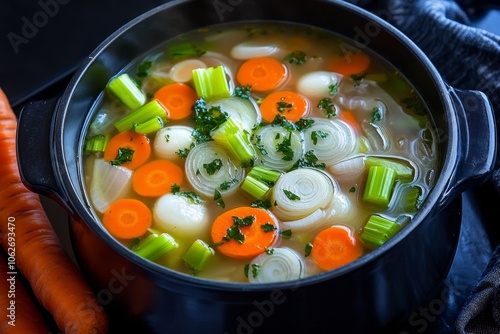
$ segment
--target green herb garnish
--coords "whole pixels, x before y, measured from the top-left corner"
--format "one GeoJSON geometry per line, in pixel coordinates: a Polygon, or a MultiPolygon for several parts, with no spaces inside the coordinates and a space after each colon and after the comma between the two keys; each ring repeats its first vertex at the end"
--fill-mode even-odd
{"type": "Polygon", "coordinates": [[[223,201],[221,193],[216,189],[215,190],[213,199],[215,200],[217,205],[223,208],[225,208],[225,202],[223,201]]]}
{"type": "Polygon", "coordinates": [[[174,183],[171,187],[171,193],[178,196],[182,196],[187,198],[191,204],[200,204],[204,203],[204,199],[203,201],[198,195],[193,192],[189,192],[181,191],[179,186],[178,185],[174,183]]]}
{"type": "Polygon", "coordinates": [[[300,65],[306,62],[306,53],[302,51],[298,50],[296,50],[285,56],[283,60],[286,61],[287,61],[291,64],[295,64],[300,65]]]}
{"type": "Polygon", "coordinates": [[[139,64],[137,68],[136,75],[139,78],[143,78],[149,76],[150,72],[151,71],[149,71],[152,65],[152,61],[148,60],[146,60],[139,64]]]}
{"type": "Polygon", "coordinates": [[[328,86],[329,91],[329,95],[333,96],[334,95],[338,93],[339,84],[337,82],[336,84],[332,84],[328,86]]]}
{"type": "Polygon", "coordinates": [[[313,131],[311,134],[311,140],[312,140],[314,145],[316,145],[318,140],[318,138],[323,138],[323,139],[327,137],[328,135],[329,134],[323,131],[313,131]]]}
{"type": "Polygon", "coordinates": [[[234,91],[232,95],[236,97],[239,97],[245,99],[249,99],[251,95],[250,96],[251,90],[251,86],[241,87],[241,86],[239,87],[235,87],[234,91]]]}
{"type": "Polygon", "coordinates": [[[290,132],[288,137],[285,137],[282,142],[277,144],[276,147],[276,152],[280,152],[284,155],[283,156],[282,160],[287,161],[292,161],[294,156],[294,154],[293,150],[291,146],[291,137],[292,133],[290,132]]]}
{"type": "Polygon", "coordinates": [[[133,155],[135,151],[129,148],[119,148],[116,156],[115,159],[110,161],[110,164],[114,166],[119,166],[126,162],[132,161],[133,155]]]}
{"type": "Polygon", "coordinates": [[[228,113],[222,112],[220,106],[213,106],[209,108],[206,107],[206,103],[203,99],[199,99],[194,104],[193,108],[195,112],[195,116],[193,117],[195,124],[194,130],[192,134],[194,139],[195,137],[196,143],[200,143],[205,142],[211,140],[210,133],[214,128],[220,125],[226,121],[228,117],[228,113]]]}
{"type": "Polygon", "coordinates": [[[382,113],[380,109],[381,108],[375,107],[377,108],[373,108],[371,115],[372,121],[372,123],[379,122],[383,117],[382,113]]]}
{"type": "Polygon", "coordinates": [[[311,127],[314,123],[315,122],[314,119],[299,119],[295,124],[297,128],[297,130],[302,131],[303,131],[311,127]]]}
{"type": "Polygon", "coordinates": [[[271,232],[277,229],[275,226],[269,223],[267,223],[262,225],[261,224],[261,228],[262,228],[264,232],[269,233],[267,232],[271,232]]]}
{"type": "Polygon", "coordinates": [[[265,253],[268,255],[273,255],[274,253],[274,249],[272,248],[267,248],[266,246],[265,251],[265,253]]]}
{"type": "Polygon", "coordinates": [[[305,247],[305,257],[306,257],[310,256],[312,249],[313,246],[311,242],[308,242],[305,247]]]}
{"type": "Polygon", "coordinates": [[[329,118],[336,116],[336,108],[331,98],[324,98],[320,100],[317,106],[320,110],[324,110],[326,112],[326,116],[329,118]]]}
{"type": "Polygon", "coordinates": [[[292,235],[292,230],[284,230],[279,232],[280,236],[284,239],[290,239],[292,235]]]}
{"type": "Polygon", "coordinates": [[[203,164],[203,166],[208,174],[211,175],[213,175],[221,169],[222,165],[222,160],[218,158],[216,159],[214,159],[211,163],[205,164],[203,164]]]}
{"type": "Polygon", "coordinates": [[[300,200],[300,197],[292,192],[285,189],[283,191],[288,199],[292,200],[293,201],[300,200]]]}
{"type": "Polygon", "coordinates": [[[264,199],[266,200],[258,200],[251,202],[250,206],[252,207],[266,209],[270,209],[272,206],[271,201],[268,199],[264,199]]]}

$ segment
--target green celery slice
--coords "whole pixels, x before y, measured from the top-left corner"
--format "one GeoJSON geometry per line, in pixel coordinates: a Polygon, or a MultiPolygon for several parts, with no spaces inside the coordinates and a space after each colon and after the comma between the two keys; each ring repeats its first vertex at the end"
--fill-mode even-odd
{"type": "Polygon", "coordinates": [[[361,234],[361,240],[371,247],[374,248],[380,247],[382,245],[395,235],[400,229],[400,225],[392,221],[377,215],[371,215],[361,234]]]}
{"type": "Polygon", "coordinates": [[[146,102],[146,97],[142,91],[137,87],[136,83],[132,80],[128,74],[125,73],[113,78],[109,82],[107,86],[110,91],[126,106],[131,110],[135,110],[141,107],[146,102]]]}

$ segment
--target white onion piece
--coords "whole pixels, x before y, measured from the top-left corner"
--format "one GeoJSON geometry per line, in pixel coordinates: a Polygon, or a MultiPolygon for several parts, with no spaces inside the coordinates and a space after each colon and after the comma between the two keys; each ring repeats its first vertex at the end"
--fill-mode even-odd
{"type": "Polygon", "coordinates": [[[244,169],[238,167],[234,164],[231,156],[227,150],[221,145],[214,142],[206,142],[193,147],[187,156],[185,165],[186,175],[190,183],[197,192],[209,197],[213,197],[216,189],[222,194],[230,194],[237,190],[238,186],[244,180],[244,169]],[[220,159],[222,163],[220,169],[211,175],[203,165],[207,165],[213,163],[216,159],[220,159]],[[227,181],[229,186],[227,189],[222,190],[220,186],[227,181]]]}
{"type": "Polygon", "coordinates": [[[114,166],[102,159],[95,159],[94,164],[92,178],[90,186],[90,199],[95,209],[102,213],[107,210],[110,204],[115,201],[126,196],[131,187],[131,180],[133,171],[121,166],[114,166]]]}
{"type": "Polygon", "coordinates": [[[295,131],[291,132],[280,126],[266,125],[258,130],[254,135],[253,142],[256,148],[257,158],[255,164],[278,170],[287,171],[302,157],[303,153],[302,139],[299,132],[295,131]],[[277,151],[277,145],[281,144],[284,140],[288,140],[290,137],[290,147],[293,152],[293,157],[289,160],[284,160],[285,156],[282,151],[277,151]]]}
{"type": "Polygon", "coordinates": [[[333,179],[323,172],[312,168],[300,168],[287,173],[281,176],[273,188],[272,197],[272,201],[275,205],[272,210],[275,215],[282,221],[296,220],[304,218],[308,216],[318,209],[324,209],[329,207],[338,189],[336,183],[333,179]],[[286,194],[294,194],[301,199],[294,199],[286,194]]]}
{"type": "Polygon", "coordinates": [[[271,56],[281,50],[277,45],[267,43],[263,41],[248,41],[238,44],[231,49],[230,54],[234,59],[244,60],[259,57],[264,57],[271,56]]]}
{"type": "Polygon", "coordinates": [[[184,83],[190,81],[192,78],[192,70],[200,68],[205,68],[208,66],[204,62],[198,59],[187,59],[181,61],[177,63],[171,68],[169,73],[170,77],[173,81],[178,82],[184,83]]]}
{"type": "Polygon", "coordinates": [[[359,156],[347,159],[327,167],[328,172],[329,172],[334,176],[336,180],[341,181],[348,181],[353,180],[358,177],[362,173],[363,173],[365,169],[364,160],[363,156],[359,156]]]}
{"type": "Polygon", "coordinates": [[[208,217],[206,213],[206,208],[204,204],[199,204],[191,203],[187,197],[171,194],[166,194],[159,198],[154,205],[153,212],[154,227],[175,237],[180,236],[189,236],[193,239],[202,234],[208,229],[209,221],[208,217]]]}
{"type": "Polygon", "coordinates": [[[221,111],[225,112],[236,121],[240,124],[243,129],[250,133],[254,127],[261,123],[261,115],[258,108],[253,100],[249,100],[237,97],[230,97],[226,98],[207,103],[207,108],[214,106],[220,106],[221,111]]]}
{"type": "Polygon", "coordinates": [[[270,283],[281,282],[299,279],[303,277],[305,271],[305,267],[302,258],[294,251],[288,248],[274,248],[272,254],[263,253],[252,260],[250,264],[248,278],[251,283],[270,283]],[[257,265],[260,269],[255,277],[251,271],[252,265],[257,265]]]}
{"type": "Polygon", "coordinates": [[[342,75],[333,72],[323,71],[314,71],[316,72],[311,72],[304,75],[298,80],[297,84],[297,88],[298,92],[307,96],[315,98],[323,98],[329,96],[330,88],[331,85],[335,85],[339,83],[342,77],[342,75]]]}
{"type": "Polygon", "coordinates": [[[387,133],[385,129],[379,125],[369,122],[363,122],[361,125],[362,130],[365,134],[371,146],[377,151],[387,151],[389,148],[389,138],[387,133]]]}
{"type": "Polygon", "coordinates": [[[322,209],[318,209],[311,214],[301,219],[290,221],[286,221],[282,222],[283,230],[292,230],[293,232],[297,231],[297,232],[309,230],[313,229],[323,223],[325,217],[325,213],[322,209]]]}
{"type": "Polygon", "coordinates": [[[156,134],[154,142],[154,151],[157,156],[161,158],[171,160],[176,159],[180,159],[179,155],[176,152],[183,149],[190,148],[194,140],[192,136],[193,128],[188,126],[174,125],[175,126],[170,126],[160,129],[156,134]]]}
{"type": "Polygon", "coordinates": [[[345,122],[338,119],[326,119],[314,118],[314,123],[304,133],[304,140],[306,151],[313,150],[320,163],[325,163],[327,166],[333,164],[345,158],[354,152],[357,147],[357,139],[356,134],[352,127],[345,122]],[[317,143],[313,143],[315,139],[317,143]]]}

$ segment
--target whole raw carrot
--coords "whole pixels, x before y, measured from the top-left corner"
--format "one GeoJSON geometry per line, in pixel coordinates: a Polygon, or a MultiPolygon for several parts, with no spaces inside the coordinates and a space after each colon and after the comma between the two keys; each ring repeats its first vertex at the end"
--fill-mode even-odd
{"type": "Polygon", "coordinates": [[[108,319],[102,308],[98,303],[96,297],[76,266],[71,260],[62,246],[41,204],[39,196],[25,188],[20,178],[17,162],[16,151],[16,134],[17,120],[3,91],[0,88],[0,162],[0,229],[0,243],[6,251],[9,247],[9,232],[15,234],[15,258],[16,266],[29,283],[35,295],[39,301],[52,315],[60,330],[66,334],[77,333],[106,333],[108,325],[108,319]]]}
{"type": "Polygon", "coordinates": [[[41,314],[32,300],[19,277],[20,273],[16,273],[16,269],[9,264],[5,255],[1,251],[0,258],[0,307],[5,313],[0,323],[0,333],[7,334],[23,334],[27,333],[34,334],[49,334],[50,330],[45,323],[41,314]]]}

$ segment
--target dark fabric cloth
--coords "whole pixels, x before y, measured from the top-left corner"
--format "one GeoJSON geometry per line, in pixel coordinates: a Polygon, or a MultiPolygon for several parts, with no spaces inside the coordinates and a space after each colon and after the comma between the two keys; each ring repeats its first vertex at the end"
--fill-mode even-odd
{"type": "MultiPolygon", "coordinates": [[[[420,47],[433,63],[447,83],[456,88],[482,91],[489,97],[495,111],[497,130],[500,124],[500,36],[472,27],[467,13],[477,12],[481,6],[495,4],[500,6],[500,1],[455,0],[347,0],[350,2],[371,11],[395,26],[410,38],[420,47]]],[[[487,334],[500,334],[500,246],[497,245],[488,265],[456,319],[454,329],[456,333],[487,334]]],[[[496,191],[497,198],[496,203],[500,203],[500,160],[497,155],[496,167],[488,182],[496,191]]]]}

